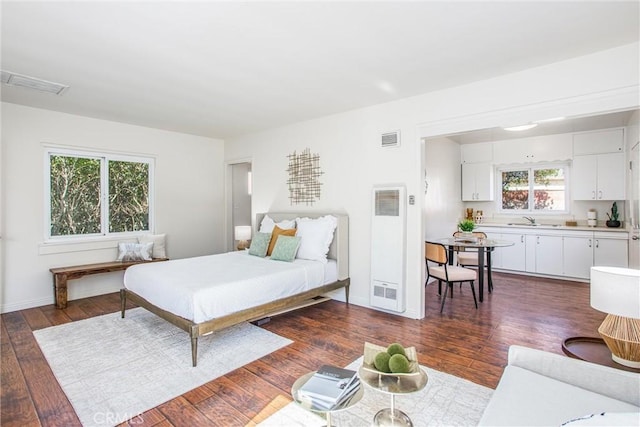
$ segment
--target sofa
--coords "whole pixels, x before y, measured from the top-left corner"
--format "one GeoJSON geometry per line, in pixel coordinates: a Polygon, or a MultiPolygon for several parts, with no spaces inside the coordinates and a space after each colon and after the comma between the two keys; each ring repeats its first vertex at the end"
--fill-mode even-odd
{"type": "Polygon", "coordinates": [[[510,346],[508,356],[508,364],[479,422],[480,426],[559,426],[564,424],[568,426],[579,425],[626,425],[640,426],[640,374],[595,364],[544,351],[518,346],[510,346]]]}

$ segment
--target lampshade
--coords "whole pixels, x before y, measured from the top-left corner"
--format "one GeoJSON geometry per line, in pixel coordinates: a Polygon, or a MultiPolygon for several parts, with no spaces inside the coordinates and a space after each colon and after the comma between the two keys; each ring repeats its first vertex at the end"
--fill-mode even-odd
{"type": "Polygon", "coordinates": [[[640,319],[640,270],[611,267],[599,267],[591,267],[590,303],[593,308],[606,313],[629,318],[640,319]]]}
{"type": "Polygon", "coordinates": [[[239,241],[243,241],[250,240],[251,238],[251,226],[236,226],[235,229],[235,240],[239,241]]]}

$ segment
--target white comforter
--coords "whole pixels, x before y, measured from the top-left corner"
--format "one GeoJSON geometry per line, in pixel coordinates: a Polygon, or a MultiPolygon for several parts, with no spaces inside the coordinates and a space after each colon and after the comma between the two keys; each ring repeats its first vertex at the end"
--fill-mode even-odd
{"type": "Polygon", "coordinates": [[[246,251],[159,262],[139,264],[128,268],[125,273],[124,280],[125,287],[162,309],[198,323],[262,304],[320,286],[325,283],[325,263],[298,259],[290,263],[252,256],[246,251]]]}

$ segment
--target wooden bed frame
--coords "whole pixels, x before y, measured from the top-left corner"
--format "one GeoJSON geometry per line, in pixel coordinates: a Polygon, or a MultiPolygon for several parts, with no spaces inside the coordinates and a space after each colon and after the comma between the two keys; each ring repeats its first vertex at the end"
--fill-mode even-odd
{"type": "MultiPolygon", "coordinates": [[[[348,306],[350,279],[348,273],[348,216],[344,214],[329,213],[338,219],[338,225],[334,233],[334,238],[330,248],[328,257],[337,261],[338,281],[293,295],[204,322],[196,323],[158,307],[144,298],[123,287],[120,292],[121,302],[121,318],[125,317],[127,299],[151,312],[189,333],[191,340],[192,359],[193,367],[197,366],[197,345],[199,337],[245,321],[253,321],[277,313],[285,311],[311,299],[341,288],[345,288],[345,298],[348,306]]],[[[267,213],[271,218],[278,222],[284,219],[293,219],[297,217],[317,218],[328,213],[291,213],[267,213]]],[[[258,228],[265,214],[258,214],[256,220],[256,229],[258,228]]]]}

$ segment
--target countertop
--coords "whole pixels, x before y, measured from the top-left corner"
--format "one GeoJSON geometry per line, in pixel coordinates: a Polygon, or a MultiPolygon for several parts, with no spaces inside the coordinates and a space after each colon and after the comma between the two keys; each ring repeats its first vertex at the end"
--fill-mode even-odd
{"type": "Polygon", "coordinates": [[[571,226],[551,224],[537,224],[534,226],[523,223],[494,223],[484,222],[476,225],[478,228],[487,227],[514,228],[519,228],[535,230],[542,229],[550,230],[583,231],[612,232],[630,232],[630,230],[622,227],[614,228],[603,226],[590,227],[585,225],[571,226]]]}

